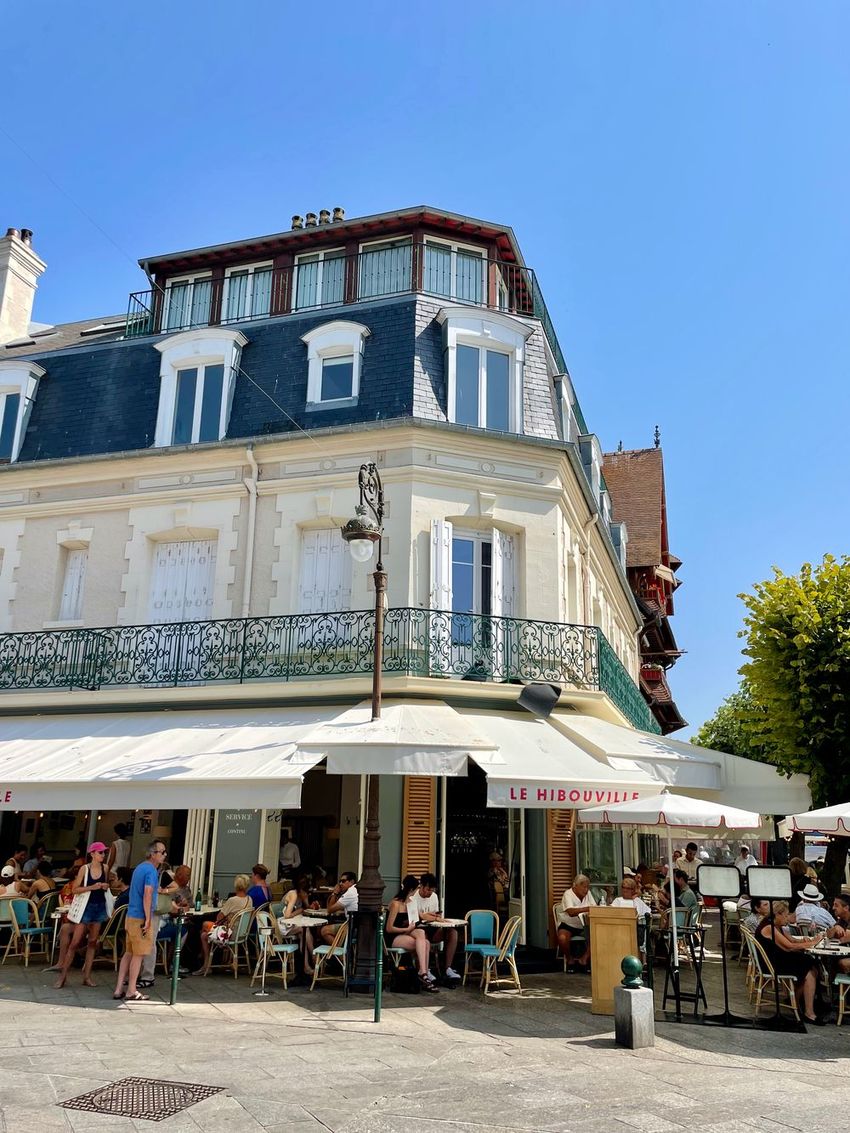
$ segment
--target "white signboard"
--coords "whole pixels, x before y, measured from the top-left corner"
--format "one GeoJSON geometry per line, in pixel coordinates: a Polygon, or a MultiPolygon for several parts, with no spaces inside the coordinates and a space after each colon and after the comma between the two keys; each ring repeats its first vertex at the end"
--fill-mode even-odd
{"type": "Polygon", "coordinates": [[[653,784],[651,790],[643,791],[625,788],[617,789],[585,786],[572,782],[561,784],[516,780],[488,779],[487,794],[487,807],[543,809],[560,808],[567,809],[626,802],[638,799],[645,795],[657,794],[657,785],[653,784]]]}

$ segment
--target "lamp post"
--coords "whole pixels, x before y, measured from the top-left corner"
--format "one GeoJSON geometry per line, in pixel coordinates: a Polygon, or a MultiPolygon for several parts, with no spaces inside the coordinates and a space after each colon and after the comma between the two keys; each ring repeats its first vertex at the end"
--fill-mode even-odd
{"type": "MultiPolygon", "coordinates": [[[[377,544],[378,556],[373,575],[375,592],[372,699],[372,721],[381,717],[383,633],[387,580],[382,561],[382,543],[384,508],[383,486],[375,462],[361,464],[358,477],[360,501],[355,509],[356,515],[340,531],[355,562],[369,562],[377,544]]],[[[379,777],[371,774],[368,778],[367,810],[364,837],[363,873],[358,883],[359,908],[376,915],[381,911],[384,888],[384,882],[380,874],[379,777]]],[[[359,948],[358,969],[362,966],[360,958],[370,954],[366,948],[359,948]]]]}

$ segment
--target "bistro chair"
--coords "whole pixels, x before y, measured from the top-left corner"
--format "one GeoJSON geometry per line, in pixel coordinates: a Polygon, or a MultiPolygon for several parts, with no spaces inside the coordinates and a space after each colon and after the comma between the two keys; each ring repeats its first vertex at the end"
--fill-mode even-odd
{"type": "Polygon", "coordinates": [[[40,921],[42,925],[47,925],[51,918],[52,913],[55,911],[59,903],[60,891],[57,889],[43,895],[41,899],[36,902],[40,921]]]}
{"type": "Polygon", "coordinates": [[[11,935],[2,959],[4,964],[10,953],[19,958],[23,956],[27,968],[34,941],[41,945],[35,951],[47,957],[51,929],[41,924],[35,902],[24,898],[13,898],[10,902],[9,910],[11,915],[11,935]]]}
{"type": "Polygon", "coordinates": [[[320,980],[327,980],[340,978],[345,979],[346,968],[348,921],[341,922],[331,945],[322,944],[313,949],[314,972],[310,990],[312,991],[320,980]],[[325,975],[325,967],[331,960],[336,960],[341,969],[341,977],[325,975]]]}
{"type": "Polygon", "coordinates": [[[286,903],[282,900],[276,900],[269,903],[269,910],[273,918],[276,920],[283,915],[283,911],[286,903]]]}
{"type": "Polygon", "coordinates": [[[99,950],[101,954],[96,959],[111,959],[115,972],[118,968],[128,905],[124,904],[115,909],[104,926],[99,938],[99,950]]]}
{"type": "Polygon", "coordinates": [[[267,965],[269,961],[279,957],[281,964],[281,976],[284,989],[288,989],[288,977],[296,975],[294,958],[299,948],[298,942],[281,940],[275,919],[264,909],[259,909],[254,915],[259,939],[257,960],[252,977],[250,987],[261,976],[264,951],[267,965]],[[269,933],[261,932],[265,928],[271,929],[269,933]]]}
{"type": "MultiPolygon", "coordinates": [[[[753,964],[753,981],[752,986],[755,999],[755,1011],[758,1015],[760,1009],[764,990],[777,980],[777,975],[766,952],[754,935],[748,933],[747,938],[753,964]]],[[[788,1006],[793,1010],[795,1017],[799,1022],[799,1015],[795,994],[796,986],[794,977],[789,975],[779,975],[778,979],[781,990],[787,993],[789,1000],[789,1004],[781,1003],[780,1006],[788,1006]]]]}
{"type": "Polygon", "coordinates": [[[465,918],[467,925],[464,955],[464,969],[462,982],[465,986],[470,969],[470,961],[474,955],[480,957],[483,970],[483,956],[481,952],[481,946],[494,946],[498,936],[499,927],[498,916],[492,909],[475,909],[467,912],[465,918]]]}
{"type": "Polygon", "coordinates": [[[837,974],[834,979],[834,985],[838,987],[838,1007],[837,1026],[841,1027],[845,1011],[845,1001],[847,992],[850,985],[850,975],[844,974],[837,974]]]}
{"type": "Polygon", "coordinates": [[[224,961],[219,967],[232,968],[234,979],[238,978],[239,954],[242,948],[246,970],[249,964],[247,949],[250,928],[253,916],[253,909],[247,909],[242,912],[234,914],[227,923],[229,934],[228,939],[222,941],[210,940],[210,957],[207,972],[213,967],[213,957],[216,949],[225,949],[230,951],[230,959],[224,961]]]}
{"type": "Polygon", "coordinates": [[[483,945],[479,948],[484,963],[480,982],[486,995],[489,991],[491,984],[496,987],[506,984],[515,987],[522,995],[522,989],[515,961],[515,953],[521,930],[521,917],[513,916],[507,922],[496,945],[491,946],[483,945]],[[499,977],[498,964],[506,964],[509,974],[499,977]]]}

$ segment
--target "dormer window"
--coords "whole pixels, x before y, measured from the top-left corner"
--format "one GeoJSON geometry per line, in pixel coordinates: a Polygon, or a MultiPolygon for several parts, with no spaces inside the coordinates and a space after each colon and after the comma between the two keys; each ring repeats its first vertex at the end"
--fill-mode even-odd
{"type": "Polygon", "coordinates": [[[40,379],[47,372],[34,362],[18,361],[0,362],[0,463],[11,463],[17,460],[23,443],[30,414],[37,392],[40,379]]]}
{"type": "Polygon", "coordinates": [[[259,317],[269,314],[271,309],[272,281],[272,263],[264,263],[229,269],[225,274],[224,298],[222,316],[222,322],[228,322],[259,317]]]}
{"type": "Polygon", "coordinates": [[[169,280],[166,284],[163,329],[168,331],[208,325],[210,320],[212,292],[212,279],[208,273],[169,280]]]}
{"type": "Polygon", "coordinates": [[[159,447],[217,441],[226,435],[241,350],[248,341],[241,332],[218,327],[178,334],[154,345],[162,356],[160,375],[160,400],[154,444],[159,447]]]}
{"type": "Polygon", "coordinates": [[[481,315],[465,307],[444,307],[436,317],[443,326],[447,379],[447,417],[450,422],[505,432],[520,432],[522,427],[522,397],[525,344],[532,331],[530,327],[508,316],[494,313],[481,315]]]}
{"type": "Polygon", "coordinates": [[[366,339],[370,333],[369,328],[353,322],[337,320],[319,325],[301,338],[308,350],[307,410],[339,408],[356,405],[359,393],[362,358],[366,339]]]}

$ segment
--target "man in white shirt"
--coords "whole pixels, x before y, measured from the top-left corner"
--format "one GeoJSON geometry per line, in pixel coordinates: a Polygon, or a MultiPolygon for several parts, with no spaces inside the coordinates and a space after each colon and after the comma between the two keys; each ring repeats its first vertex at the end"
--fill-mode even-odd
{"type": "MultiPolygon", "coordinates": [[[[359,905],[359,895],[356,886],[356,875],[350,871],[341,874],[337,885],[331,892],[328,898],[327,909],[328,913],[334,915],[347,915],[358,911],[359,905]]],[[[339,928],[339,923],[332,922],[321,927],[320,933],[323,943],[331,945],[339,928]]]]}
{"type": "Polygon", "coordinates": [[[696,843],[691,842],[687,844],[684,856],[680,858],[675,864],[674,868],[685,872],[689,885],[695,886],[697,878],[697,871],[702,862],[698,854],[698,847],[696,843]]]}
{"type": "Polygon", "coordinates": [[[425,928],[429,940],[433,943],[444,941],[445,947],[445,981],[447,985],[454,986],[461,980],[461,976],[452,966],[458,943],[458,933],[455,927],[437,928],[430,923],[442,919],[439,896],[436,891],[437,879],[435,875],[425,872],[420,878],[419,888],[413,892],[406,905],[409,924],[411,928],[418,926],[425,928]]]}
{"type": "Polygon", "coordinates": [[[748,869],[761,865],[757,859],[751,854],[748,846],[741,844],[739,853],[734,863],[746,883],[748,869]]]}
{"type": "Polygon", "coordinates": [[[296,876],[296,871],[300,868],[301,862],[301,858],[299,848],[292,840],[291,831],[286,831],[286,840],[281,850],[280,861],[281,876],[295,880],[296,876]]]}
{"type": "Polygon", "coordinates": [[[637,934],[639,948],[644,959],[646,950],[645,944],[646,932],[646,925],[645,916],[651,915],[651,908],[637,894],[637,887],[634,877],[624,876],[620,886],[620,894],[612,903],[612,907],[630,907],[634,908],[638,919],[637,934]]]}
{"type": "Polygon", "coordinates": [[[596,902],[590,890],[590,880],[584,875],[579,874],[575,877],[571,888],[565,891],[558,910],[559,922],[557,933],[560,951],[567,959],[568,965],[576,964],[585,969],[588,968],[590,952],[589,932],[585,922],[585,915],[589,907],[596,906],[596,902]],[[571,945],[574,937],[584,943],[584,951],[573,960],[571,956],[571,945]]]}
{"type": "Polygon", "coordinates": [[[834,935],[832,931],[836,926],[836,920],[828,910],[822,906],[823,896],[815,883],[809,883],[801,890],[796,893],[800,900],[795,911],[797,926],[807,924],[813,925],[818,929],[827,930],[829,936],[834,935]]]}

